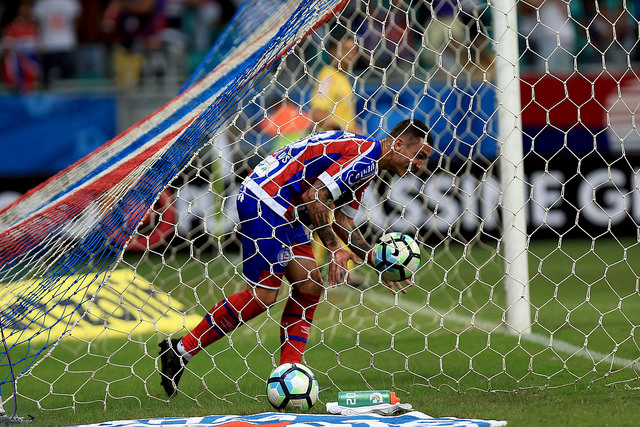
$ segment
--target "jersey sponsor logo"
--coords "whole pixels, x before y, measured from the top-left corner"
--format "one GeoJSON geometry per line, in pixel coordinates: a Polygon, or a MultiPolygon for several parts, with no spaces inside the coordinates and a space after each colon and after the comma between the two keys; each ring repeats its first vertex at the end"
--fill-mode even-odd
{"type": "Polygon", "coordinates": [[[254,172],[257,176],[261,178],[266,176],[272,171],[278,167],[280,163],[279,159],[272,156],[268,156],[255,167],[254,172]]]}
{"type": "Polygon", "coordinates": [[[365,178],[369,177],[375,173],[376,167],[376,163],[372,163],[360,161],[361,162],[356,163],[351,171],[349,171],[347,175],[345,180],[348,185],[353,185],[365,178]],[[363,170],[357,167],[361,164],[367,165],[363,170]]]}

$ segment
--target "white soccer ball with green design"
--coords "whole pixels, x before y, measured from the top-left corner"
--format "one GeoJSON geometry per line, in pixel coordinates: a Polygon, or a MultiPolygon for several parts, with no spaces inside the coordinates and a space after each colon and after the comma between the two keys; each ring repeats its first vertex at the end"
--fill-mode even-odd
{"type": "Polygon", "coordinates": [[[273,407],[279,410],[306,410],[312,407],[315,403],[318,397],[319,387],[318,382],[313,373],[308,367],[298,363],[286,363],[275,368],[268,378],[266,391],[269,402],[273,407]]]}
{"type": "Polygon", "coordinates": [[[419,246],[413,238],[406,234],[398,232],[393,232],[383,235],[379,241],[374,247],[371,259],[374,267],[380,272],[383,279],[396,282],[410,279],[417,271],[421,263],[421,258],[419,246]]]}

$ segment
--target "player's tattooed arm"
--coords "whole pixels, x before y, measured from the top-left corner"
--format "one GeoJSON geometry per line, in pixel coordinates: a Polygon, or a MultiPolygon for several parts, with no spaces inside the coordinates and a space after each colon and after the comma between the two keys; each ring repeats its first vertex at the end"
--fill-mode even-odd
{"type": "Polygon", "coordinates": [[[336,235],[331,226],[331,214],[329,206],[331,203],[331,193],[321,181],[317,180],[302,196],[303,201],[314,229],[322,241],[329,250],[334,250],[339,248],[340,244],[336,235]]]}
{"type": "Polygon", "coordinates": [[[352,246],[352,249],[361,259],[366,260],[367,254],[371,251],[371,247],[362,234],[354,225],[349,231],[351,238],[350,242],[352,246]]]}
{"type": "Polygon", "coordinates": [[[354,219],[345,215],[342,211],[338,210],[335,213],[336,220],[334,224],[334,230],[341,239],[348,244],[349,248],[360,258],[367,261],[367,254],[371,251],[371,247],[355,224],[354,219]]]}
{"type": "Polygon", "coordinates": [[[361,263],[355,254],[342,247],[332,226],[331,213],[329,206],[332,202],[331,197],[331,193],[321,181],[317,180],[302,196],[302,198],[313,226],[318,235],[331,254],[329,266],[328,281],[329,286],[337,285],[343,282],[347,276],[348,266],[349,261],[353,261],[356,265],[361,263]]]}

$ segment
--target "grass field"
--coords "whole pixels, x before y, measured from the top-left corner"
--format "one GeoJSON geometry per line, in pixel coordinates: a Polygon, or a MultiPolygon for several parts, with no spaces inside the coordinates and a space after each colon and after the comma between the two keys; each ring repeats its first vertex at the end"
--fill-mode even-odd
{"type": "MultiPolygon", "coordinates": [[[[338,390],[392,389],[414,408],[429,415],[508,420],[509,425],[636,425],[640,394],[638,376],[640,351],[635,331],[640,322],[640,296],[638,289],[640,250],[636,240],[600,239],[596,243],[580,240],[534,242],[531,246],[530,264],[533,334],[525,340],[506,333],[503,323],[502,259],[492,250],[478,245],[469,251],[460,246],[438,247],[423,256],[430,258],[407,295],[394,296],[380,284],[362,291],[345,286],[328,290],[326,301],[318,308],[305,357],[306,363],[316,372],[321,386],[320,401],[311,411],[321,413],[325,402],[335,401],[338,390]]],[[[130,339],[101,336],[89,342],[67,338],[27,376],[19,380],[19,415],[34,414],[38,425],[71,425],[108,420],[169,416],[260,413],[272,410],[264,396],[264,380],[278,359],[278,323],[283,304],[282,298],[269,312],[206,349],[192,361],[180,384],[181,394],[165,402],[154,363],[161,334],[130,334],[130,339]],[[64,408],[51,411],[38,408],[64,408]]],[[[195,260],[181,254],[163,259],[128,256],[122,266],[134,267],[137,273],[200,315],[222,296],[240,288],[237,256],[195,260]]],[[[5,398],[11,393],[9,384],[1,388],[5,398]]]]}

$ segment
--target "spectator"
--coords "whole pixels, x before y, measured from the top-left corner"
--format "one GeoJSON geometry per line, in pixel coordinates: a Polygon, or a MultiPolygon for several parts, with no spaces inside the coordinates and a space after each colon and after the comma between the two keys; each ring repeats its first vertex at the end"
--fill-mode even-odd
{"type": "Polygon", "coordinates": [[[432,0],[425,8],[424,4],[415,11],[418,20],[426,23],[422,41],[424,50],[420,56],[420,61],[425,68],[439,67],[451,74],[463,69],[471,73],[478,72],[484,76],[493,60],[490,45],[490,41],[486,27],[482,19],[486,19],[485,12],[488,8],[485,0],[432,0]]]}
{"type": "Polygon", "coordinates": [[[386,53],[388,58],[381,58],[384,64],[388,64],[395,59],[399,65],[401,65],[413,62],[416,53],[414,49],[415,44],[414,39],[415,35],[414,32],[408,25],[410,17],[410,9],[404,0],[391,0],[388,13],[384,17],[384,33],[386,53]]]}
{"type": "Polygon", "coordinates": [[[188,9],[186,19],[189,23],[189,35],[191,39],[192,48],[189,54],[189,71],[194,70],[212,46],[213,41],[217,38],[220,28],[224,26],[225,12],[224,8],[220,1],[216,0],[192,0],[188,9]]]}
{"type": "Polygon", "coordinates": [[[105,14],[104,23],[106,29],[115,44],[113,52],[113,62],[116,84],[120,87],[128,87],[136,85],[141,81],[145,59],[152,59],[151,73],[161,78],[164,72],[161,61],[154,55],[162,48],[161,33],[165,26],[164,4],[162,0],[112,0],[105,14]]]}
{"type": "Polygon", "coordinates": [[[607,68],[623,68],[627,66],[630,54],[631,57],[639,51],[636,46],[638,38],[638,2],[629,2],[623,3],[616,0],[601,1],[597,4],[592,0],[581,0],[580,7],[575,9],[578,20],[586,31],[589,37],[585,38],[584,42],[590,41],[585,46],[589,62],[601,63],[603,56],[607,63],[607,68]]]}
{"type": "Polygon", "coordinates": [[[423,38],[423,45],[424,49],[419,60],[425,68],[442,67],[449,70],[460,63],[460,48],[463,44],[464,36],[464,27],[462,23],[458,18],[459,11],[456,0],[434,0],[428,3],[427,11],[428,15],[423,38]]]}
{"type": "Polygon", "coordinates": [[[484,20],[488,19],[489,6],[487,4],[486,0],[460,0],[460,8],[459,18],[465,29],[464,44],[466,52],[462,52],[468,58],[461,58],[463,66],[466,62],[468,67],[472,65],[484,73],[487,72],[493,60],[492,45],[486,24],[484,20]]]}
{"type": "Polygon", "coordinates": [[[370,1],[364,13],[356,9],[350,27],[357,35],[365,55],[372,57],[372,63],[381,68],[388,68],[394,61],[400,66],[412,63],[416,57],[415,42],[417,31],[410,28],[408,24],[414,16],[410,7],[402,0],[392,0],[388,9],[381,7],[377,1],[370,1]]]}
{"type": "Polygon", "coordinates": [[[166,77],[171,78],[175,81],[180,81],[186,73],[187,67],[186,68],[187,56],[185,53],[187,42],[184,19],[186,12],[186,8],[190,0],[164,0],[165,25],[160,34],[162,47],[154,53],[160,61],[165,60],[164,71],[167,75],[166,77]]]}
{"type": "Polygon", "coordinates": [[[37,51],[38,25],[32,15],[32,0],[22,0],[19,5],[16,18],[9,23],[2,33],[2,76],[10,89],[20,92],[32,91],[36,86],[40,72],[40,64],[37,51]]]}
{"type": "Polygon", "coordinates": [[[82,0],[82,9],[78,25],[78,36],[79,46],[77,54],[77,76],[83,78],[104,78],[107,74],[107,51],[106,44],[107,40],[102,23],[102,18],[110,0],[82,0]]]}
{"type": "Polygon", "coordinates": [[[75,78],[75,51],[78,45],[76,29],[81,10],[81,6],[77,0],[37,0],[33,10],[34,16],[40,25],[40,43],[43,71],[43,82],[45,87],[49,87],[52,80],[52,74],[57,72],[60,79],[70,79],[75,78]]]}
{"type": "Polygon", "coordinates": [[[0,31],[4,30],[9,23],[14,20],[17,15],[20,5],[21,1],[4,1],[0,3],[0,31]]]}
{"type": "Polygon", "coordinates": [[[576,39],[576,31],[569,13],[569,4],[564,0],[528,0],[528,2],[519,2],[521,15],[520,26],[520,33],[527,38],[531,53],[527,56],[532,66],[536,71],[567,72],[572,71],[575,57],[573,53],[576,39]]]}

